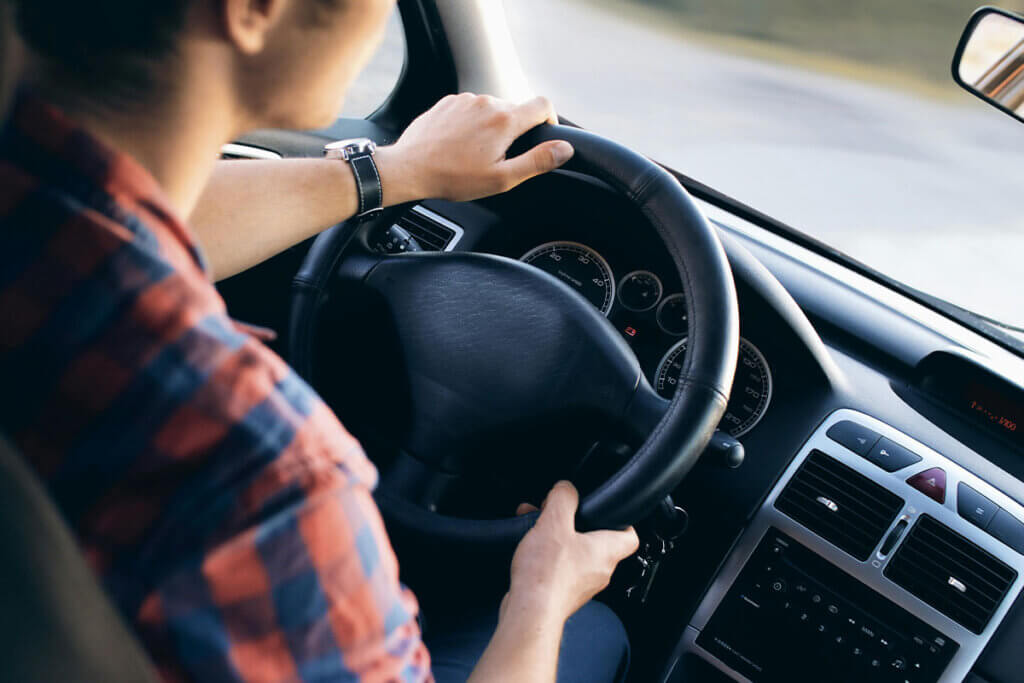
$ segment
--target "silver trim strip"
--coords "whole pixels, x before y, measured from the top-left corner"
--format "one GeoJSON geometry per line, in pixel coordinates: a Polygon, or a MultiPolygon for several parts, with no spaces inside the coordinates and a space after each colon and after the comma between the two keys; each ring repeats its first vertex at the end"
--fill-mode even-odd
{"type": "Polygon", "coordinates": [[[247,159],[275,160],[284,158],[281,154],[271,150],[238,143],[228,143],[221,146],[221,154],[247,159]]]}
{"type": "Polygon", "coordinates": [[[682,653],[695,653],[740,682],[747,680],[695,643],[696,637],[706,625],[769,527],[777,528],[945,635],[957,641],[961,646],[940,679],[940,683],[951,683],[963,680],[1024,587],[1024,557],[957,514],[956,499],[959,482],[965,482],[1019,519],[1024,519],[1024,507],[954,462],[886,424],[856,411],[841,409],[829,416],[804,445],[775,486],[732,552],[695,613],[681,643],[682,653]],[[826,453],[904,498],[904,507],[892,526],[904,517],[913,524],[918,516],[926,513],[962,535],[1015,569],[1018,576],[982,634],[976,635],[885,577],[883,573],[887,561],[875,553],[862,563],[774,508],[776,499],[811,451],[816,449],[826,453]],[[911,450],[922,457],[921,461],[892,473],[888,473],[827,437],[826,430],[840,420],[853,420],[911,450]],[[946,501],[941,505],[905,482],[908,477],[934,467],[940,467],[947,472],[946,501]]]}
{"type": "Polygon", "coordinates": [[[453,237],[443,251],[447,252],[452,251],[464,235],[464,229],[459,225],[429,209],[419,205],[412,207],[412,211],[453,231],[453,237]]]}

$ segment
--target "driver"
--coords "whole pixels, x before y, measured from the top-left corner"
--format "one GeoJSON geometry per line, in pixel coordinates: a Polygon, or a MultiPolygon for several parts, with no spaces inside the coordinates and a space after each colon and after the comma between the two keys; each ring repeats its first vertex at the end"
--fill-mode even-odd
{"type": "MultiPolygon", "coordinates": [[[[417,601],[399,582],[397,562],[371,495],[377,472],[327,407],[266,345],[231,319],[211,281],[240,271],[357,212],[357,188],[349,165],[331,160],[216,162],[220,145],[256,127],[313,128],[331,123],[344,94],[379,42],[395,0],[9,0],[25,50],[21,82],[0,136],[0,372],[5,395],[0,424],[43,478],[107,592],[140,637],[165,679],[405,681],[466,679],[516,681],[554,681],[559,654],[580,653],[558,673],[559,680],[608,681],[621,674],[627,650],[621,624],[591,598],[606,586],[617,563],[638,547],[634,530],[578,533],[573,526],[578,494],[568,482],[553,487],[538,521],[517,549],[497,623],[482,634],[449,638],[433,669],[417,625],[417,601]]],[[[377,155],[386,206],[431,197],[466,200],[500,192],[565,163],[573,151],[566,142],[546,143],[512,159],[504,156],[511,142],[533,126],[556,118],[546,99],[517,104],[465,94],[444,99],[377,155]]]]}

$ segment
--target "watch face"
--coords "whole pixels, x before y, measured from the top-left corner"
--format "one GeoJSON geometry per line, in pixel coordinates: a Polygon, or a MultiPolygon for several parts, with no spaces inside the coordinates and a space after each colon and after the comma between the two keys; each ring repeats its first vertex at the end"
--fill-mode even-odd
{"type": "Polygon", "coordinates": [[[376,150],[377,146],[375,142],[368,138],[354,138],[350,139],[341,140],[330,143],[325,146],[325,156],[328,158],[342,158],[347,160],[353,156],[363,154],[374,154],[376,150]]]}

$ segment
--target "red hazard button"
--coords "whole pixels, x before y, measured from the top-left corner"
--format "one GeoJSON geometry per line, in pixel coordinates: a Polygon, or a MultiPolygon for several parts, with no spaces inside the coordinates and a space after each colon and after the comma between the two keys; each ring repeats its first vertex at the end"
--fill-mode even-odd
{"type": "Polygon", "coordinates": [[[940,468],[933,468],[915,475],[907,479],[907,483],[931,498],[940,503],[944,503],[946,490],[946,474],[944,470],[940,468]]]}

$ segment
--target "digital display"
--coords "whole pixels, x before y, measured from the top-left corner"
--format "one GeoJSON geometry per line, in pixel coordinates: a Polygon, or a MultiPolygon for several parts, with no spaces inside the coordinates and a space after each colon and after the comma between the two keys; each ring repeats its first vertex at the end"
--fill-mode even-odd
{"type": "Polygon", "coordinates": [[[999,431],[1005,432],[1009,436],[1013,437],[1018,436],[1021,429],[1021,421],[1024,416],[1024,409],[1004,396],[979,382],[972,381],[965,384],[964,407],[968,409],[974,418],[980,421],[986,421],[999,431]]]}
{"type": "MultiPolygon", "coordinates": [[[[1024,386],[1017,385],[972,361],[949,353],[937,352],[922,361],[919,385],[921,389],[955,412],[966,421],[1024,451],[1024,386]]],[[[960,440],[969,439],[964,443],[970,443],[970,434],[962,431],[956,435],[960,440]]]]}

